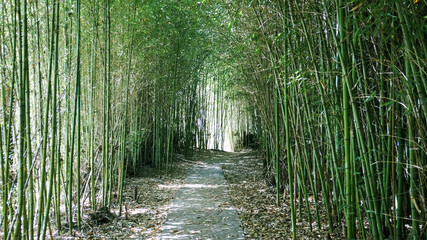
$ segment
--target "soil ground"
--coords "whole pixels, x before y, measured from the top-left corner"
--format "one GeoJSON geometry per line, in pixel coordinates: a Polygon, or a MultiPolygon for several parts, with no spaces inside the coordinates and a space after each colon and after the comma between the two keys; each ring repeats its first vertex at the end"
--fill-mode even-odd
{"type": "MultiPolygon", "coordinates": [[[[108,222],[101,224],[91,224],[89,209],[84,213],[85,227],[81,232],[76,232],[74,236],[63,236],[57,239],[169,239],[218,239],[212,231],[206,231],[210,227],[206,220],[209,212],[197,210],[194,216],[188,216],[186,220],[195,220],[195,224],[183,225],[176,228],[171,226],[181,221],[184,214],[178,205],[187,201],[192,194],[196,194],[200,199],[209,197],[211,188],[200,188],[203,192],[196,193],[195,189],[201,185],[215,185],[218,191],[222,193],[221,197],[214,197],[204,204],[206,209],[206,204],[212,205],[211,210],[218,209],[210,212],[221,217],[215,219],[231,219],[228,225],[223,225],[222,232],[226,229],[230,229],[237,235],[231,236],[227,239],[240,239],[241,228],[246,239],[291,239],[291,222],[289,206],[289,197],[283,196],[280,202],[280,206],[276,205],[275,188],[268,183],[264,177],[262,161],[256,152],[248,150],[237,153],[232,153],[210,150],[194,151],[193,156],[188,158],[178,155],[174,168],[170,173],[160,175],[153,169],[147,168],[136,177],[128,178],[124,194],[125,214],[117,218],[118,210],[117,206],[110,210],[115,216],[108,222]],[[222,215],[228,209],[236,209],[222,215]],[[239,219],[234,219],[236,210],[239,219]]],[[[327,224],[320,230],[316,221],[311,222],[313,230],[310,231],[305,211],[303,206],[303,211],[298,213],[297,226],[298,230],[297,235],[299,239],[342,239],[342,234],[335,232],[330,232],[327,224]]],[[[325,213],[320,211],[321,224],[326,224],[325,213]]],[[[311,214],[315,220],[315,206],[311,201],[311,214]]]]}
{"type": "Polygon", "coordinates": [[[162,232],[161,239],[244,239],[243,231],[241,226],[241,222],[232,203],[228,193],[228,186],[221,169],[221,164],[212,164],[195,165],[192,171],[187,178],[184,185],[176,192],[175,197],[169,211],[166,222],[162,225],[162,232]]]}

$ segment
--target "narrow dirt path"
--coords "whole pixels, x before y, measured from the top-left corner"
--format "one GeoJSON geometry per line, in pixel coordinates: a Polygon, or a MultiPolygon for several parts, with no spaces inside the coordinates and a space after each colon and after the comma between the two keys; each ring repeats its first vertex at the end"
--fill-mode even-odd
{"type": "Polygon", "coordinates": [[[184,184],[176,193],[168,214],[166,221],[163,225],[161,239],[244,239],[244,234],[241,226],[241,222],[233,205],[228,193],[228,186],[223,174],[220,163],[213,162],[201,165],[199,164],[194,166],[192,171],[186,179],[184,184]]]}
{"type": "MultiPolygon", "coordinates": [[[[118,205],[114,202],[111,211],[115,216],[106,223],[96,224],[91,223],[89,205],[83,215],[85,224],[83,230],[72,236],[65,234],[59,237],[54,235],[53,239],[148,239],[152,240],[165,239],[273,239],[281,240],[291,238],[291,221],[289,211],[289,199],[286,195],[282,197],[280,207],[276,203],[276,194],[273,179],[265,177],[262,159],[258,152],[247,150],[237,153],[232,153],[210,150],[199,150],[193,152],[192,156],[187,157],[176,155],[173,171],[167,174],[159,175],[154,168],[145,167],[139,175],[132,178],[128,178],[124,194],[124,214],[118,217],[118,205]]],[[[327,220],[326,214],[322,209],[319,214],[323,225],[321,229],[316,221],[311,222],[313,231],[309,229],[310,222],[306,221],[305,211],[299,212],[302,217],[298,218],[298,239],[343,239],[342,229],[336,226],[333,232],[326,224],[327,220]]],[[[311,202],[310,209],[312,216],[315,216],[314,202],[311,202]]],[[[296,200],[296,208],[299,209],[300,202],[296,200]]]]}

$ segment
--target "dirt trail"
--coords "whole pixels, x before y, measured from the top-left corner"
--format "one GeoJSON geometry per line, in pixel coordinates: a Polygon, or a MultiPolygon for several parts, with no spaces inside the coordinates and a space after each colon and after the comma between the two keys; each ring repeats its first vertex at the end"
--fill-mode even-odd
{"type": "MultiPolygon", "coordinates": [[[[198,150],[190,157],[176,156],[173,171],[167,174],[159,175],[154,168],[144,168],[138,177],[129,178],[125,188],[124,197],[125,214],[118,216],[118,207],[116,202],[111,210],[116,216],[108,223],[97,225],[85,225],[83,231],[77,232],[72,236],[65,234],[60,237],[54,235],[56,239],[217,239],[291,239],[291,221],[289,211],[289,197],[283,196],[279,207],[276,203],[274,183],[267,181],[264,175],[263,163],[259,155],[254,151],[243,151],[239,153],[232,153],[210,150],[198,150]]],[[[332,232],[327,224],[326,213],[321,209],[320,216],[323,225],[321,229],[316,221],[312,221],[313,232],[309,228],[310,223],[306,220],[305,211],[299,213],[303,216],[298,219],[298,239],[344,239],[340,228],[336,226],[332,232]]],[[[310,209],[312,216],[316,216],[314,205],[311,201],[310,209]]],[[[83,214],[84,219],[88,219],[89,208],[83,214]]],[[[299,200],[295,207],[299,209],[299,200]]]]}
{"type": "Polygon", "coordinates": [[[221,164],[209,159],[211,163],[205,164],[198,164],[194,166],[192,171],[186,179],[185,183],[176,193],[168,214],[166,221],[163,225],[161,239],[244,239],[244,234],[242,229],[240,220],[229,196],[228,191],[228,185],[225,179],[221,168],[221,164]]]}

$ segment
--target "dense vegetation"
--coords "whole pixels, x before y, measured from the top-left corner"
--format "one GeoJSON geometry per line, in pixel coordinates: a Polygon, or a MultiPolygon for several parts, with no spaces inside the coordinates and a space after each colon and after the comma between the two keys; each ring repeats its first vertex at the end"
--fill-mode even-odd
{"type": "Polygon", "coordinates": [[[23,239],[44,238],[51,223],[60,232],[71,232],[82,225],[82,208],[89,207],[95,210],[101,207],[122,206],[122,193],[126,176],[135,173],[146,165],[153,165],[162,173],[173,168],[174,152],[190,153],[193,148],[237,149],[250,146],[263,152],[266,177],[274,179],[278,199],[289,196],[294,238],[298,238],[295,224],[300,216],[329,229],[342,228],[348,239],[426,238],[427,90],[427,5],[425,1],[362,1],[200,0],[133,0],[121,1],[99,0],[11,0],[0,2],[0,27],[1,135],[0,140],[1,204],[1,233],[4,239],[23,239]],[[327,222],[320,221],[323,211],[327,216],[327,222]]]}

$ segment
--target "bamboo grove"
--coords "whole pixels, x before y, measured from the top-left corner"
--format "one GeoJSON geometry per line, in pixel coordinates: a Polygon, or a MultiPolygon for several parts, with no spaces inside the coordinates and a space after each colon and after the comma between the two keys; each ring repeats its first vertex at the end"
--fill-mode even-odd
{"type": "Polygon", "coordinates": [[[298,238],[296,222],[301,218],[306,218],[309,222],[328,229],[341,229],[349,239],[423,239],[426,235],[426,171],[427,147],[426,143],[427,111],[426,99],[427,85],[426,76],[427,46],[426,1],[375,1],[371,3],[364,1],[291,1],[240,1],[232,4],[233,12],[229,27],[241,73],[239,83],[253,106],[259,128],[256,133],[265,157],[265,166],[275,180],[278,200],[285,192],[289,199],[289,211],[292,216],[293,239],[298,238]],[[314,198],[314,203],[309,201],[310,196],[314,198]]]}
{"type": "Polygon", "coordinates": [[[237,149],[250,146],[262,152],[266,176],[275,185],[278,205],[286,197],[294,239],[298,238],[298,220],[304,218],[322,228],[343,231],[348,239],[421,239],[426,236],[427,92],[427,1],[367,1],[231,0],[125,0],[2,0],[0,4],[0,62],[1,102],[0,110],[1,236],[5,239],[42,239],[82,228],[84,210],[117,207],[122,214],[124,180],[150,164],[161,174],[173,170],[174,153],[190,154],[193,148],[237,149]]]}
{"type": "MultiPolygon", "coordinates": [[[[119,206],[122,214],[122,196],[126,175],[138,175],[138,170],[147,165],[153,165],[160,173],[171,170],[174,152],[190,153],[193,146],[208,146],[206,111],[208,105],[223,106],[217,96],[221,88],[216,86],[214,80],[209,80],[205,60],[211,58],[214,41],[209,31],[199,31],[205,25],[212,25],[221,18],[207,18],[206,14],[213,6],[200,4],[190,1],[141,1],[137,0],[121,1],[99,0],[86,1],[74,0],[38,0],[33,1],[15,0],[0,2],[1,33],[0,38],[1,121],[1,235],[3,239],[43,239],[47,236],[53,237],[82,228],[83,209],[119,206]],[[201,94],[207,94],[207,85],[212,85],[211,98],[202,101],[201,94]],[[196,126],[197,119],[203,122],[196,126]]],[[[215,124],[226,122],[223,118],[215,124]]]]}

